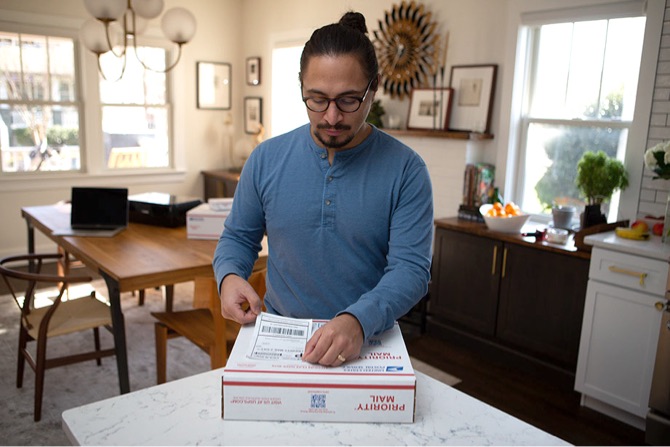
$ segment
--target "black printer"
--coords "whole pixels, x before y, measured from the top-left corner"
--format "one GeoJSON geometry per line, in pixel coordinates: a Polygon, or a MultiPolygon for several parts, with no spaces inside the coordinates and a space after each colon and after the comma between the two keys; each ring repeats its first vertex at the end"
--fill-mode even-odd
{"type": "Polygon", "coordinates": [[[167,193],[151,192],[128,196],[129,212],[129,221],[137,223],[167,227],[177,227],[186,225],[186,212],[202,203],[200,198],[175,196],[167,193]]]}

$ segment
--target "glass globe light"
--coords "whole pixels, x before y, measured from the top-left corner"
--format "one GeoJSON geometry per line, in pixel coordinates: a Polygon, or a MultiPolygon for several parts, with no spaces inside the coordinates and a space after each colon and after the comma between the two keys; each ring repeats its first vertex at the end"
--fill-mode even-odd
{"type": "Polygon", "coordinates": [[[125,11],[127,7],[127,0],[84,0],[84,3],[87,10],[92,16],[100,20],[107,21],[114,21],[119,19],[125,11]]]}
{"type": "Polygon", "coordinates": [[[163,9],[164,5],[164,0],[131,0],[131,5],[136,14],[137,15],[146,19],[152,19],[158,17],[161,13],[163,9]]]}
{"type": "Polygon", "coordinates": [[[107,40],[105,28],[104,24],[96,19],[91,18],[86,20],[80,29],[79,34],[80,38],[87,49],[96,54],[101,54],[111,50],[110,49],[107,40]]]}
{"type": "Polygon", "coordinates": [[[167,11],[163,16],[161,22],[162,29],[167,38],[173,42],[179,44],[183,44],[189,42],[195,34],[196,28],[196,22],[195,18],[191,12],[181,7],[176,7],[167,11]]]}

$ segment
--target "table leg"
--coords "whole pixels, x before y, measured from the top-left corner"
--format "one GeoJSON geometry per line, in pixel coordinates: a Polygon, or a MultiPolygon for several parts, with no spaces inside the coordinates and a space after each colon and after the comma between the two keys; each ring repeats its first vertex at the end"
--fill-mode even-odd
{"type": "Polygon", "coordinates": [[[168,312],[172,312],[173,310],[174,292],[174,286],[175,285],[171,284],[169,285],[165,285],[165,311],[168,312]]]}
{"type": "Polygon", "coordinates": [[[103,271],[99,271],[107,284],[110,302],[117,363],[120,389],[121,395],[130,392],[127,351],[125,332],[125,325],[124,318],[121,307],[120,291],[118,282],[103,271]]]}
{"type": "MultiPolygon", "coordinates": [[[[35,244],[34,227],[30,221],[26,219],[27,229],[27,246],[29,254],[35,254],[35,244]]],[[[29,272],[35,272],[35,263],[32,259],[29,262],[29,272]]]]}

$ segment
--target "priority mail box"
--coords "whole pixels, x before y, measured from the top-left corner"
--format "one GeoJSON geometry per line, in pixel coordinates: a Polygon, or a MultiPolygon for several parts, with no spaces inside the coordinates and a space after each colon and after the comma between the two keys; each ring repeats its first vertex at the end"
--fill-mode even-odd
{"type": "Polygon", "coordinates": [[[222,418],[227,420],[317,421],[328,422],[367,422],[412,423],[414,419],[416,378],[397,322],[392,329],[367,341],[358,359],[348,361],[339,367],[327,367],[293,359],[258,360],[249,357],[250,343],[255,342],[253,324],[242,327],[223,373],[222,382],[222,418]]]}
{"type": "Polygon", "coordinates": [[[224,228],[224,224],[229,212],[228,210],[224,211],[211,210],[209,203],[203,203],[189,210],[186,214],[187,237],[190,239],[201,239],[218,240],[224,228]]]}

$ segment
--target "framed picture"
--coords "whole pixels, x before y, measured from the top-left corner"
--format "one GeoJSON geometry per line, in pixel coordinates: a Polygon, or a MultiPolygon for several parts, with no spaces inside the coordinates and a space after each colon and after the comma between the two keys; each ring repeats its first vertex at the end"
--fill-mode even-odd
{"type": "Polygon", "coordinates": [[[495,91],[497,64],[471,65],[451,66],[450,85],[453,90],[453,107],[449,129],[453,130],[489,133],[493,99],[495,91]]]}
{"type": "Polygon", "coordinates": [[[231,64],[227,63],[211,62],[197,62],[197,108],[202,109],[229,110],[231,107],[231,64]]]}
{"type": "Polygon", "coordinates": [[[407,129],[418,129],[445,130],[449,121],[451,105],[452,88],[415,88],[411,90],[410,106],[407,124],[407,129]]]}
{"type": "Polygon", "coordinates": [[[261,61],[259,57],[251,57],[246,59],[246,83],[249,85],[260,85],[261,78],[260,71],[260,67],[261,61]]]}
{"type": "Polygon", "coordinates": [[[244,123],[245,133],[250,134],[257,134],[260,130],[262,123],[262,98],[258,97],[244,97],[244,123]]]}

